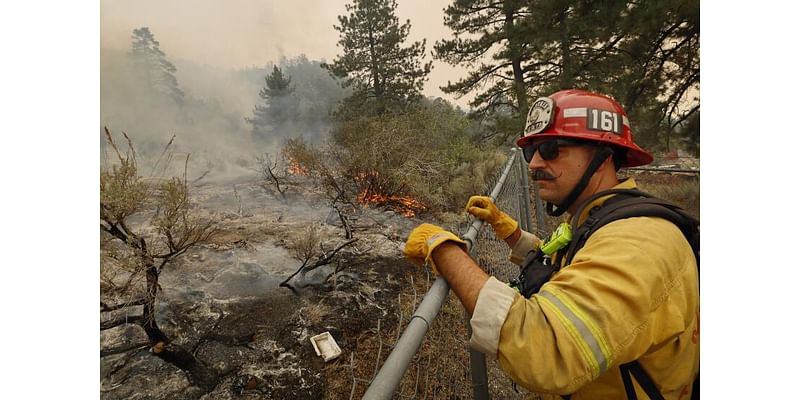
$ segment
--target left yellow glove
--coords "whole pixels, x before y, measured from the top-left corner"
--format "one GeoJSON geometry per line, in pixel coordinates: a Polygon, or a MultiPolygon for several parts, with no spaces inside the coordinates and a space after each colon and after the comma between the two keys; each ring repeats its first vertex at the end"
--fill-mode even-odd
{"type": "Polygon", "coordinates": [[[416,265],[421,266],[430,261],[434,273],[439,274],[431,257],[433,250],[444,242],[449,241],[455,242],[461,246],[466,252],[466,242],[454,234],[436,225],[424,223],[418,226],[410,233],[405,245],[403,252],[405,256],[416,265]]]}
{"type": "Polygon", "coordinates": [[[465,208],[468,213],[473,215],[482,220],[487,222],[491,225],[499,239],[505,239],[511,236],[518,228],[518,222],[502,211],[498,209],[490,197],[484,196],[471,196],[465,208]]]}

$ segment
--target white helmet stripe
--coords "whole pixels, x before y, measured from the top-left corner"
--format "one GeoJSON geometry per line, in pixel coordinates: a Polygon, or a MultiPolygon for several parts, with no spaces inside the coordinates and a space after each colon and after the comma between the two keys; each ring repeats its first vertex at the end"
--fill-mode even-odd
{"type": "Polygon", "coordinates": [[[587,108],[583,107],[579,108],[568,108],[563,110],[563,117],[565,118],[580,117],[586,117],[587,115],[587,108]]]}

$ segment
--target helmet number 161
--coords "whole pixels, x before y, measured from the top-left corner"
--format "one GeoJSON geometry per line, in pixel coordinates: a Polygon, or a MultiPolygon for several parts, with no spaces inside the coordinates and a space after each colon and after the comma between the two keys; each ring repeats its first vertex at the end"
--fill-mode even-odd
{"type": "Polygon", "coordinates": [[[587,124],[588,129],[601,131],[612,132],[619,134],[621,133],[620,128],[621,116],[617,113],[607,110],[589,109],[587,124]]]}

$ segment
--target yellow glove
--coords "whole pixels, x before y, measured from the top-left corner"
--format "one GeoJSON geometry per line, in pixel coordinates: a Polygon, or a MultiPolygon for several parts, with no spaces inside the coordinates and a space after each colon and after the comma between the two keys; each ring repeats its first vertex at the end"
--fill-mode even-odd
{"type": "Polygon", "coordinates": [[[489,223],[493,228],[498,238],[505,239],[512,235],[518,227],[518,223],[508,215],[497,208],[490,197],[482,196],[471,196],[466,206],[466,211],[478,218],[489,223]]]}
{"type": "Polygon", "coordinates": [[[411,231],[405,245],[403,252],[405,256],[416,265],[421,266],[430,261],[434,273],[439,274],[431,257],[433,250],[438,246],[447,241],[452,241],[458,243],[466,250],[466,243],[454,234],[438,226],[426,223],[420,225],[411,231]]]}

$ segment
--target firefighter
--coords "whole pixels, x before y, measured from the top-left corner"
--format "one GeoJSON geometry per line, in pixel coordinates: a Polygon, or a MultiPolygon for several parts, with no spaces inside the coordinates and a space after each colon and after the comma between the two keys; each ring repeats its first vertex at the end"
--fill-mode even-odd
{"type": "MultiPolygon", "coordinates": [[[[410,232],[403,254],[417,265],[430,264],[448,283],[471,316],[471,347],[497,359],[501,368],[518,384],[535,393],[550,394],[552,398],[595,399],[653,398],[689,399],[699,370],[699,259],[683,233],[672,221],[650,216],[619,219],[597,229],[571,257],[564,257],[566,239],[557,244],[558,249],[544,256],[542,249],[553,244],[519,228],[519,223],[496,207],[488,197],[472,196],[467,205],[467,212],[491,224],[498,238],[504,239],[511,249],[510,261],[520,265],[537,261],[556,266],[530,297],[484,272],[467,253],[464,240],[436,225],[422,224],[410,232]]],[[[524,135],[518,141],[551,217],[567,213],[566,226],[579,226],[614,195],[593,196],[609,189],[636,189],[633,178],[618,179],[618,168],[649,164],[653,157],[634,143],[627,115],[617,101],[600,94],[574,89],[561,91],[536,100],[529,110],[524,135]]]]}

